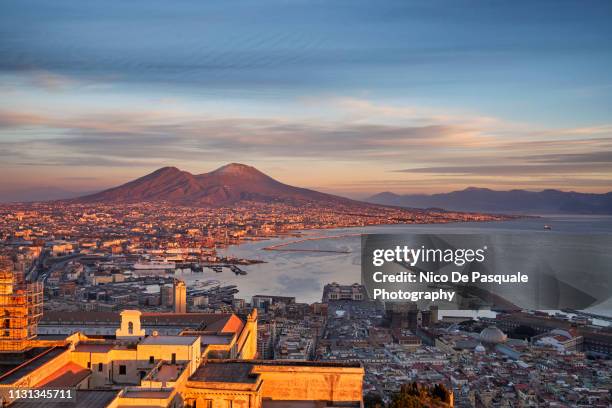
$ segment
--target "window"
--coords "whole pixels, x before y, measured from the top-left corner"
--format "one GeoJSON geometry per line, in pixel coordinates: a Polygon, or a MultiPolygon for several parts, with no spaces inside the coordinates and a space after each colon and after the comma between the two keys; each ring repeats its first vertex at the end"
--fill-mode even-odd
{"type": "Polygon", "coordinates": [[[128,324],[128,334],[132,335],[134,330],[134,326],[133,322],[130,321],[128,324]]]}
{"type": "Polygon", "coordinates": [[[126,365],[119,365],[119,375],[126,375],[126,365]]]}
{"type": "Polygon", "coordinates": [[[98,363],[98,371],[101,372],[103,371],[103,363],[98,363]]]}
{"type": "Polygon", "coordinates": [[[171,359],[171,363],[174,364],[176,363],[176,353],[172,353],[171,359]]]}
{"type": "Polygon", "coordinates": [[[153,364],[154,362],[154,356],[150,356],[149,359],[149,364],[153,364]]]}

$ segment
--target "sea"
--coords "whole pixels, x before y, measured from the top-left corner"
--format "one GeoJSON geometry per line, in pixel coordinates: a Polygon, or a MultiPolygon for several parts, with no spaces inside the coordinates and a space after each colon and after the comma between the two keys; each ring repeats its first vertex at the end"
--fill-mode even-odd
{"type": "MultiPolygon", "coordinates": [[[[254,295],[271,295],[294,296],[298,302],[313,303],[321,300],[324,285],[333,282],[344,284],[360,282],[360,234],[441,233],[462,233],[469,234],[532,231],[549,234],[612,234],[612,216],[566,215],[538,215],[540,216],[497,222],[469,222],[438,224],[412,224],[343,228],[301,231],[301,237],[285,236],[266,240],[245,242],[219,251],[221,255],[265,261],[262,263],[241,267],[249,274],[236,276],[226,268],[221,274],[205,268],[203,273],[194,273],[190,271],[176,272],[189,286],[209,280],[216,280],[222,285],[236,285],[240,292],[235,296],[249,300],[254,295]],[[263,249],[281,245],[282,251],[263,249]]],[[[594,312],[612,316],[612,307],[605,306],[594,312]]]]}

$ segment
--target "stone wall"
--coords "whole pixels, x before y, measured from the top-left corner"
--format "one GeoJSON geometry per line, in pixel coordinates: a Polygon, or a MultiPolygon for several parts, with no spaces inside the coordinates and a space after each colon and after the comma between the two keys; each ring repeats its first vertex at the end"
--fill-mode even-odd
{"type": "Polygon", "coordinates": [[[258,373],[263,381],[261,395],[263,399],[284,400],[336,401],[358,401],[362,399],[363,368],[354,367],[319,367],[315,365],[311,366],[303,366],[261,365],[255,366],[253,372],[258,373]]]}

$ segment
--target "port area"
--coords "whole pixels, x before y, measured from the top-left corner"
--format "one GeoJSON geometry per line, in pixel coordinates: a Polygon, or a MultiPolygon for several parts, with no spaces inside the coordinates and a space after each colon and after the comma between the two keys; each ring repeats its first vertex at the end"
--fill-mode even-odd
{"type": "MultiPolygon", "coordinates": [[[[186,264],[176,264],[176,269],[190,269],[196,273],[204,271],[204,267],[210,269],[217,273],[223,272],[223,268],[228,268],[232,272],[237,275],[247,275],[247,272],[241,268],[235,263],[190,263],[186,264]]],[[[250,263],[240,264],[241,265],[250,265],[259,263],[263,263],[263,261],[251,261],[250,263]]]]}

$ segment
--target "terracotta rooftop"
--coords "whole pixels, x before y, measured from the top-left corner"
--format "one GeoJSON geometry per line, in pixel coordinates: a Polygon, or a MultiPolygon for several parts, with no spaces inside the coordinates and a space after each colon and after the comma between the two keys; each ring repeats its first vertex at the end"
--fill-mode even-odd
{"type": "Polygon", "coordinates": [[[86,369],[73,362],[69,362],[63,366],[37,384],[36,387],[57,388],[71,388],[75,387],[91,374],[91,370],[86,369]]]}

